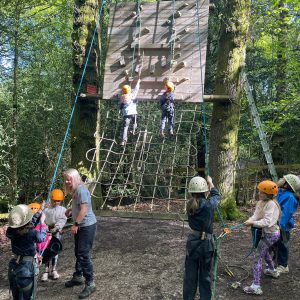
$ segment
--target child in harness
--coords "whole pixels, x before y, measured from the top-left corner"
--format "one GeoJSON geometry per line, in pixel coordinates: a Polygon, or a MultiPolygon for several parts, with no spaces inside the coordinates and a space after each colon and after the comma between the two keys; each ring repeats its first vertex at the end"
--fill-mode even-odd
{"type": "Polygon", "coordinates": [[[253,253],[253,280],[251,285],[244,288],[244,293],[250,294],[261,295],[263,292],[260,285],[263,261],[263,258],[268,265],[268,269],[263,273],[274,278],[278,278],[279,274],[274,267],[274,263],[269,252],[272,245],[277,242],[280,236],[279,227],[277,223],[280,216],[280,208],[275,198],[277,194],[278,190],[277,184],[269,180],[266,180],[259,183],[257,187],[259,192],[258,196],[259,200],[256,205],[255,212],[244,224],[247,226],[252,226],[257,228],[261,228],[261,237],[253,253]]]}
{"type": "Polygon", "coordinates": [[[39,231],[36,231],[31,223],[33,214],[30,208],[26,205],[21,204],[13,207],[9,215],[9,226],[5,235],[11,240],[12,251],[16,258],[11,259],[9,263],[8,274],[9,282],[13,297],[14,300],[26,300],[35,299],[35,295],[38,270],[37,264],[35,259],[36,249],[36,243],[40,243],[44,241],[46,237],[45,215],[42,213],[39,220],[41,225],[39,231]]]}
{"type": "Polygon", "coordinates": [[[185,270],[183,288],[183,299],[186,300],[195,299],[195,296],[198,285],[200,295],[200,299],[206,300],[210,300],[212,296],[211,285],[211,280],[210,273],[214,250],[213,231],[213,227],[214,211],[220,200],[220,195],[218,191],[214,186],[211,177],[207,176],[207,180],[199,176],[196,176],[190,180],[188,191],[192,196],[192,199],[188,201],[187,205],[188,223],[193,232],[189,234],[187,241],[186,248],[185,270]]]}
{"type": "Polygon", "coordinates": [[[160,104],[162,112],[161,116],[160,127],[160,134],[163,138],[165,136],[164,132],[166,121],[168,120],[169,127],[169,131],[168,131],[170,135],[174,135],[174,131],[173,127],[174,127],[175,106],[175,96],[174,92],[175,88],[173,82],[169,81],[164,84],[165,91],[162,96],[160,100],[160,104]]]}
{"type": "Polygon", "coordinates": [[[132,91],[130,86],[129,85],[125,85],[122,87],[122,91],[120,105],[120,109],[122,112],[123,116],[123,120],[122,137],[121,146],[125,145],[127,141],[128,131],[130,123],[133,122],[133,131],[134,133],[137,126],[137,102],[136,100],[140,85],[141,80],[139,78],[134,89],[132,91]]]}

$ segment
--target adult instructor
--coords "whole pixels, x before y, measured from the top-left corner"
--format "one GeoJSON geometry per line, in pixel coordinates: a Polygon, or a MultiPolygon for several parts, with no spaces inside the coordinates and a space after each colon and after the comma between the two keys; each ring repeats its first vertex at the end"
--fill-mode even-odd
{"type": "Polygon", "coordinates": [[[96,289],[96,288],[93,278],[93,267],[90,255],[96,231],[96,223],[97,221],[92,209],[91,196],[87,188],[82,181],[79,172],[75,169],[69,169],[63,172],[65,192],[71,194],[72,198],[72,207],[66,211],[66,217],[72,216],[74,223],[71,228],[70,233],[74,235],[75,245],[75,258],[76,256],[75,271],[71,279],[65,283],[65,287],[72,287],[76,285],[80,285],[84,283],[83,276],[85,280],[85,287],[79,295],[79,299],[83,299],[89,297],[96,289]]]}

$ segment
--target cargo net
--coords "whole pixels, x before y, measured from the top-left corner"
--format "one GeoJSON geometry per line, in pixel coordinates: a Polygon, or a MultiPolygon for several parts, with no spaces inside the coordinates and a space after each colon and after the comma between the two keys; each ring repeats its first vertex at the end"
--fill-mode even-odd
{"type": "MultiPolygon", "coordinates": [[[[128,140],[125,146],[121,146],[121,134],[123,126],[123,118],[115,101],[103,101],[101,109],[101,127],[100,140],[98,146],[100,150],[100,171],[90,190],[93,196],[101,199],[101,209],[114,211],[184,213],[186,209],[186,201],[188,197],[187,185],[191,177],[197,175],[197,149],[201,147],[203,134],[201,127],[201,104],[189,103],[176,104],[173,136],[168,135],[168,123],[166,123],[164,138],[159,135],[159,127],[161,115],[159,104],[152,102],[142,102],[138,103],[137,129],[133,132],[133,124],[131,123],[128,132],[128,140]]],[[[87,158],[91,163],[91,169],[95,167],[95,148],[87,151],[87,158]]]]}

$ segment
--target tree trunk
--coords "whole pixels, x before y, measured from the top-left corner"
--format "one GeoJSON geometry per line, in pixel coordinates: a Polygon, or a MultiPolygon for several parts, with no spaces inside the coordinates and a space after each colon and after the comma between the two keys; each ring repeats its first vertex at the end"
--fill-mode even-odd
{"type": "Polygon", "coordinates": [[[211,171],[211,175],[220,191],[222,196],[221,208],[227,218],[232,219],[238,215],[235,199],[235,179],[236,175],[235,171],[236,165],[238,148],[237,139],[239,126],[240,116],[241,87],[240,76],[241,70],[245,62],[246,42],[249,23],[250,0],[232,0],[225,1],[219,46],[218,55],[217,71],[215,93],[229,95],[233,98],[231,103],[214,103],[213,107],[209,151],[209,163],[211,171]]]}
{"type": "MultiPolygon", "coordinates": [[[[86,159],[86,152],[90,149],[95,147],[95,136],[97,120],[98,106],[98,101],[79,100],[75,111],[71,129],[71,163],[72,167],[76,168],[83,174],[89,177],[96,175],[89,172],[90,164],[86,159]]],[[[73,78],[74,94],[76,93],[79,85],[87,57],[95,26],[95,22],[98,18],[98,0],[88,0],[84,1],[80,0],[75,0],[74,17],[73,49],[74,73],[73,78]]],[[[99,50],[98,39],[96,36],[93,46],[80,92],[86,92],[87,84],[94,86],[98,89],[98,68],[99,50]]],[[[74,95],[72,97],[72,103],[74,100],[74,95]]],[[[95,165],[93,169],[95,172],[95,165]]]]}
{"type": "Polygon", "coordinates": [[[12,109],[13,107],[12,121],[13,145],[11,151],[12,158],[11,165],[11,204],[16,206],[18,197],[17,192],[18,194],[18,166],[17,168],[18,162],[18,141],[17,137],[18,115],[18,84],[19,62],[19,38],[20,16],[20,7],[18,0],[15,3],[15,22],[13,32],[13,56],[14,54],[13,63],[13,92],[12,96],[13,102],[12,109]]]}

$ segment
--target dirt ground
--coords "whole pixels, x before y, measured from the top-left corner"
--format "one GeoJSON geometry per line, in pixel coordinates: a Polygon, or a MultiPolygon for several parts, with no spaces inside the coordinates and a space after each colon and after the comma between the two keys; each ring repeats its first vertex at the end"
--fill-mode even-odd
{"type": "MultiPolygon", "coordinates": [[[[189,231],[187,223],[183,226],[182,221],[166,221],[135,219],[107,218],[98,218],[98,230],[93,251],[93,262],[97,291],[89,298],[98,300],[165,299],[182,299],[182,281],[184,269],[185,241],[189,231]]],[[[221,261],[219,265],[217,280],[216,299],[236,300],[243,299],[251,299],[256,296],[245,295],[241,288],[233,289],[230,285],[236,281],[242,281],[242,286],[251,283],[251,258],[245,258],[250,249],[251,240],[249,230],[245,228],[232,233],[223,239],[221,245],[221,261]],[[233,279],[225,271],[225,264],[227,264],[234,275],[233,279]]],[[[290,263],[290,273],[282,275],[279,279],[273,279],[262,277],[262,287],[264,294],[258,298],[267,300],[287,299],[292,300],[300,299],[300,262],[299,257],[300,239],[299,228],[292,231],[290,263]]],[[[75,287],[67,290],[63,284],[72,275],[74,264],[73,239],[67,230],[63,235],[64,250],[59,258],[59,271],[61,278],[57,281],[50,281],[46,283],[39,282],[37,299],[49,300],[56,299],[76,299],[82,287],[75,287]]],[[[7,275],[7,265],[11,255],[9,245],[2,239],[0,249],[0,299],[9,299],[7,275]]],[[[221,227],[216,222],[214,231],[217,235],[221,233],[221,227]]]]}

